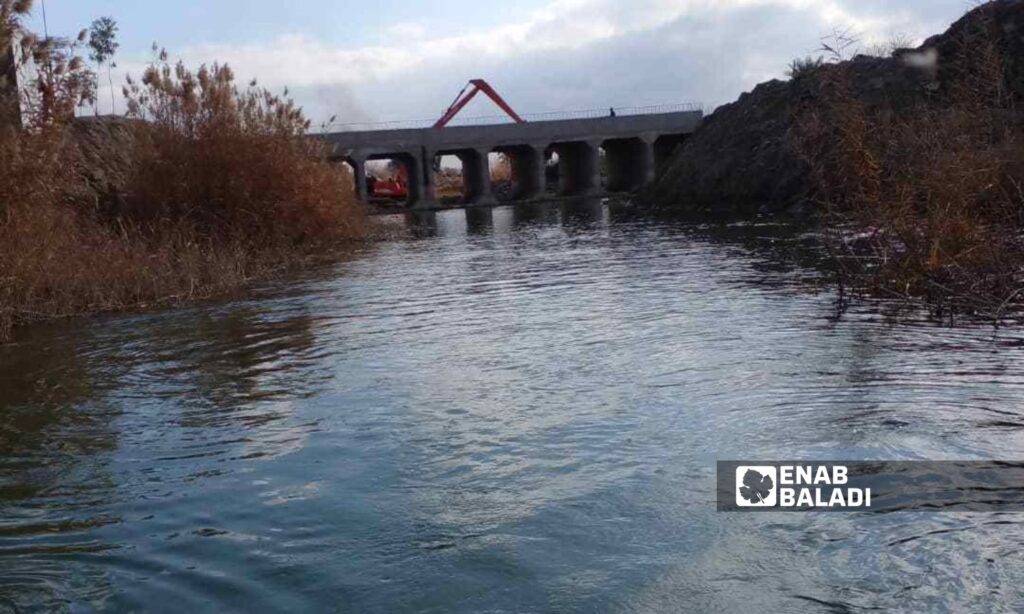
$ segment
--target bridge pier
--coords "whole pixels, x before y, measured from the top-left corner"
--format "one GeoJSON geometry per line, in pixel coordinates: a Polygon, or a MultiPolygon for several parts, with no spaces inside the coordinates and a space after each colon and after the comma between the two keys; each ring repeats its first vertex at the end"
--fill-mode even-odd
{"type": "Polygon", "coordinates": [[[544,154],[547,144],[531,144],[497,148],[498,152],[507,156],[511,163],[512,171],[512,189],[511,196],[512,200],[528,200],[538,196],[545,191],[545,159],[544,154]]]}
{"type": "Polygon", "coordinates": [[[357,157],[350,157],[346,159],[352,169],[355,193],[357,199],[361,202],[366,203],[369,197],[366,176],[365,159],[357,157]]]}
{"type": "Polygon", "coordinates": [[[641,138],[628,138],[606,140],[603,144],[606,155],[605,161],[608,173],[607,190],[611,192],[626,192],[636,190],[654,179],[653,145],[641,138]]]}
{"type": "Polygon", "coordinates": [[[408,186],[409,194],[407,202],[411,208],[430,208],[435,204],[433,173],[433,153],[422,147],[419,151],[408,153],[411,159],[408,170],[408,186]]]}
{"type": "Polygon", "coordinates": [[[643,162],[643,185],[647,185],[653,183],[657,177],[657,167],[655,155],[654,144],[656,136],[646,136],[641,137],[643,162]]]}
{"type": "Polygon", "coordinates": [[[534,144],[529,147],[531,151],[523,160],[523,173],[525,185],[522,190],[523,198],[535,198],[541,196],[546,190],[546,160],[545,153],[546,145],[534,144]]]}
{"type": "Polygon", "coordinates": [[[494,198],[492,191],[489,163],[489,149],[474,149],[465,151],[459,156],[463,166],[464,200],[467,204],[481,205],[494,204],[494,198]]]}
{"type": "Polygon", "coordinates": [[[586,196],[595,194],[600,191],[599,142],[593,141],[578,141],[565,143],[557,143],[553,146],[559,158],[559,194],[565,196],[586,196]]]}

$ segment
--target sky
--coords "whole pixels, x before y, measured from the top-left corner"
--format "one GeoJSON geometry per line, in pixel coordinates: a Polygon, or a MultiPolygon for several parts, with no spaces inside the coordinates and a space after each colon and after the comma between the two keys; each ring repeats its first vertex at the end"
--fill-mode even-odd
{"type": "MultiPolygon", "coordinates": [[[[217,61],[229,63],[240,80],[256,79],[276,92],[286,87],[316,125],[335,115],[339,123],[437,119],[469,78],[486,78],[520,114],[698,102],[710,110],[765,80],[783,77],[791,59],[815,54],[822,37],[838,29],[856,32],[864,49],[896,37],[919,41],[944,29],[973,5],[972,0],[518,0],[514,2],[375,0],[363,2],[344,0],[177,0],[170,2],[127,0],[37,0],[31,27],[42,32],[44,3],[49,34],[73,36],[97,17],[111,16],[119,23],[121,47],[114,82],[123,82],[125,74],[139,74],[150,60],[154,42],[191,66],[217,61]]],[[[500,113],[481,96],[462,113],[473,117],[500,113]]]]}

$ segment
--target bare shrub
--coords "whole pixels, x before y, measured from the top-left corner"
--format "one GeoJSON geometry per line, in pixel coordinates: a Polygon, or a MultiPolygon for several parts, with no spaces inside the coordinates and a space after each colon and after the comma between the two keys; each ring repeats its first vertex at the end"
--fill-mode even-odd
{"type": "Polygon", "coordinates": [[[902,50],[914,48],[915,44],[913,38],[905,33],[892,34],[888,39],[883,42],[879,42],[872,45],[862,52],[866,55],[881,58],[890,57],[902,50]]]}
{"type": "Polygon", "coordinates": [[[164,52],[138,82],[131,82],[125,90],[130,116],[146,121],[137,156],[138,171],[129,191],[130,197],[119,215],[142,225],[170,223],[191,225],[198,234],[220,239],[243,238],[251,244],[293,244],[363,235],[365,223],[362,209],[354,199],[351,174],[341,165],[327,163],[320,144],[304,136],[310,124],[292,101],[257,87],[255,81],[242,90],[235,85],[233,72],[225,65],[202,66],[195,74],[179,63],[171,67],[164,52]]]}
{"type": "Polygon", "coordinates": [[[842,279],[856,286],[913,300],[924,300],[938,311],[998,313],[1020,296],[1024,250],[1021,233],[1024,217],[1024,164],[1019,153],[1024,143],[1024,130],[1013,118],[1013,101],[1006,88],[1003,61],[995,38],[982,20],[976,29],[965,33],[957,57],[946,60],[955,70],[945,82],[941,98],[901,110],[885,104],[871,105],[850,93],[849,65],[830,66],[821,76],[822,104],[801,114],[794,131],[796,148],[810,167],[817,193],[824,209],[842,279]]]}
{"type": "Polygon", "coordinates": [[[126,157],[130,167],[123,196],[115,205],[97,208],[95,195],[87,189],[73,131],[57,121],[39,124],[34,130],[0,132],[0,340],[17,324],[36,320],[92,312],[176,304],[238,289],[247,281],[296,264],[365,235],[368,221],[354,197],[351,174],[327,162],[318,144],[304,136],[308,123],[292,102],[252,86],[239,91],[227,66],[215,66],[192,73],[181,66],[169,67],[165,59],[151,68],[128,92],[137,134],[134,147],[126,157]]]}
{"type": "Polygon", "coordinates": [[[505,153],[499,153],[495,159],[495,164],[491,165],[489,172],[492,183],[505,182],[511,182],[513,177],[513,170],[511,157],[505,153]]]}
{"type": "Polygon", "coordinates": [[[435,185],[435,198],[442,200],[448,200],[460,198],[464,192],[464,183],[462,173],[460,170],[452,168],[441,168],[435,175],[434,179],[435,185]]]}
{"type": "Polygon", "coordinates": [[[34,34],[26,33],[20,43],[23,61],[20,67],[20,80],[27,85],[21,89],[21,104],[28,128],[40,130],[56,124],[65,123],[73,119],[77,108],[94,102],[96,94],[96,76],[89,68],[80,54],[84,48],[88,33],[84,30],[74,39],[55,37],[37,38],[34,34]]]}
{"type": "Polygon", "coordinates": [[[820,46],[818,51],[825,54],[828,62],[835,63],[846,61],[858,53],[858,46],[860,42],[860,37],[854,32],[853,28],[840,29],[836,28],[829,34],[820,39],[820,46]]]}
{"type": "Polygon", "coordinates": [[[816,58],[808,56],[804,58],[798,58],[791,61],[785,75],[791,78],[796,79],[813,73],[824,65],[824,58],[820,56],[816,58]]]}

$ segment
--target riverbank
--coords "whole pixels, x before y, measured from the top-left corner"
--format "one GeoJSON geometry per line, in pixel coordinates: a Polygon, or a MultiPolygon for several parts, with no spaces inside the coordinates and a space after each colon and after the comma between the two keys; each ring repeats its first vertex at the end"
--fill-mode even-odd
{"type": "Polygon", "coordinates": [[[996,316],[1020,305],[1024,282],[1019,272],[1024,268],[1024,175],[1024,122],[1018,108],[1024,97],[1024,3],[1014,0],[996,0],[974,8],[945,32],[912,49],[898,48],[883,57],[860,55],[844,61],[797,61],[791,67],[791,80],[766,82],[715,112],[677,153],[646,197],[656,207],[675,210],[754,213],[794,212],[819,216],[832,251],[837,281],[846,289],[928,303],[935,310],[996,316]]]}
{"type": "Polygon", "coordinates": [[[367,236],[369,226],[363,206],[355,201],[351,175],[327,161],[318,145],[303,137],[309,124],[291,102],[254,87],[237,91],[230,69],[217,65],[194,74],[161,58],[129,92],[130,118],[77,119],[22,131],[9,129],[0,134],[0,340],[16,326],[34,321],[108,311],[178,305],[239,290],[249,282],[332,255],[367,236]]]}

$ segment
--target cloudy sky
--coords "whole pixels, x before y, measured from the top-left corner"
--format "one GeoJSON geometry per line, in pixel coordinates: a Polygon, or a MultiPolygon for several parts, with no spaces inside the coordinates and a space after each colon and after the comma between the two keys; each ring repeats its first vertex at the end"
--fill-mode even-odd
{"type": "MultiPolygon", "coordinates": [[[[517,0],[513,2],[377,0],[177,0],[170,2],[127,0],[44,0],[50,34],[73,34],[99,16],[113,16],[121,25],[120,69],[137,74],[149,59],[154,41],[192,65],[220,59],[232,65],[240,78],[257,77],[263,85],[277,89],[287,86],[316,123],[336,114],[341,122],[437,118],[469,78],[486,77],[521,113],[698,102],[711,109],[766,79],[782,78],[789,60],[815,52],[821,37],[836,28],[855,30],[867,46],[897,36],[919,39],[943,30],[969,7],[973,0],[517,0]]],[[[498,112],[481,99],[464,113],[489,116],[498,112]]],[[[35,26],[42,31],[42,0],[36,0],[35,26]]]]}

